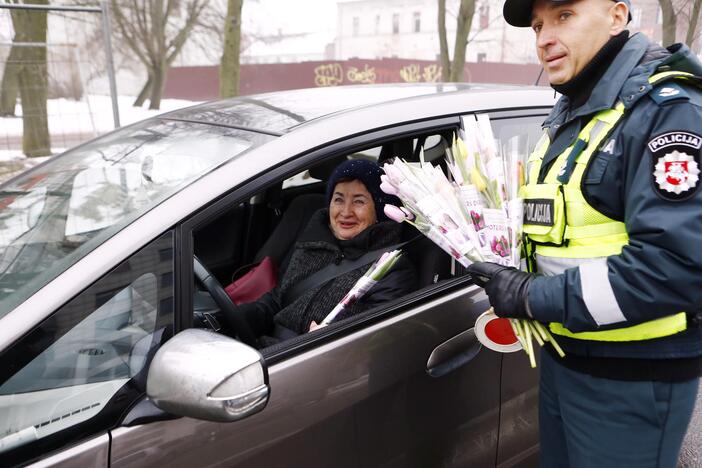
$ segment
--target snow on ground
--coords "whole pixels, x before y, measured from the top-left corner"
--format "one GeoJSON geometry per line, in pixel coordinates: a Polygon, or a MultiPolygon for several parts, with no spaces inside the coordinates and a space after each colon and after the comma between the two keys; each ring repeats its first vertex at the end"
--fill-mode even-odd
{"type": "MultiPolygon", "coordinates": [[[[82,142],[114,129],[112,106],[110,96],[94,95],[87,95],[83,100],[77,101],[66,99],[50,99],[47,103],[47,111],[52,144],[52,154],[58,154],[82,142]]],[[[0,117],[0,182],[47,159],[48,158],[26,158],[21,150],[21,143],[23,130],[21,113],[22,109],[18,104],[16,117],[0,117]]],[[[133,107],[134,96],[118,96],[120,124],[124,126],[165,112],[197,104],[197,102],[173,99],[162,100],[160,110],[149,110],[145,107],[133,107]]]]}
{"type": "MultiPolygon", "coordinates": [[[[57,135],[71,133],[91,133],[100,134],[113,129],[112,104],[109,96],[89,95],[86,100],[76,101],[63,98],[47,100],[47,113],[49,117],[49,127],[51,135],[57,135]]],[[[161,101],[161,110],[149,110],[145,107],[133,107],[132,103],[135,98],[128,96],[118,96],[118,104],[120,121],[121,125],[126,125],[161,113],[195,104],[195,102],[184,100],[168,99],[161,101]]],[[[22,128],[21,107],[17,106],[18,117],[0,117],[0,144],[4,136],[22,136],[22,128]]]]}

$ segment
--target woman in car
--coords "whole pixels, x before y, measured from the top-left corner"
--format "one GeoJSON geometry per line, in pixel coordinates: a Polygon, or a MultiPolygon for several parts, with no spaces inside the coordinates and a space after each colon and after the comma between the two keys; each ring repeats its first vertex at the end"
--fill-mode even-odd
{"type": "MultiPolygon", "coordinates": [[[[297,240],[288,266],[279,282],[278,286],[255,302],[238,306],[238,311],[243,313],[259,339],[260,345],[265,346],[314,330],[367,270],[372,260],[352,270],[338,274],[331,271],[328,279],[323,279],[303,291],[296,290],[295,285],[331,264],[342,265],[346,262],[356,261],[365,254],[372,251],[392,250],[400,243],[401,225],[387,219],[383,209],[386,203],[400,204],[397,199],[382,192],[380,186],[382,170],[374,163],[362,160],[344,161],[335,168],[328,181],[326,193],[327,208],[320,209],[312,215],[310,221],[297,240]]],[[[411,262],[403,255],[388,274],[356,303],[343,310],[335,320],[340,320],[401,296],[416,288],[416,274],[411,262]]]]}

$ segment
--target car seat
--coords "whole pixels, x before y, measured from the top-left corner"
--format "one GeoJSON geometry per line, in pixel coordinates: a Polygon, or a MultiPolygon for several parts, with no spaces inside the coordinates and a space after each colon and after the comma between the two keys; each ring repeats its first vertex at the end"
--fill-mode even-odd
{"type": "MultiPolygon", "coordinates": [[[[314,212],[326,206],[325,193],[306,193],[292,199],[271,234],[254,258],[254,262],[257,263],[267,256],[270,256],[278,268],[280,277],[286,269],[297,239],[307,225],[314,212]]],[[[328,159],[310,168],[309,173],[312,178],[321,181],[326,181],[337,166],[347,159],[346,155],[328,159]]]]}

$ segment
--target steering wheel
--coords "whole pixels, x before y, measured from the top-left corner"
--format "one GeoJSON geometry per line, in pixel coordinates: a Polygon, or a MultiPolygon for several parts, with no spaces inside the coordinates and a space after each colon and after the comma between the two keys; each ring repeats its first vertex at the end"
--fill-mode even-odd
{"type": "Polygon", "coordinates": [[[219,282],[199,260],[195,255],[194,258],[194,276],[204,287],[211,296],[225,317],[227,323],[241,340],[249,346],[257,347],[258,343],[257,337],[242,313],[238,310],[225,291],[219,282]]]}

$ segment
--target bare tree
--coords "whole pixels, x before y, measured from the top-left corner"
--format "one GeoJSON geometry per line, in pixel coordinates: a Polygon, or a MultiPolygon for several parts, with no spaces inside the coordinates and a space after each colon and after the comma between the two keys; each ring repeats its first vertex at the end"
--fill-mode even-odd
{"type": "Polygon", "coordinates": [[[698,36],[698,30],[699,18],[702,5],[702,0],[658,0],[662,15],[662,45],[668,46],[676,42],[679,28],[685,35],[685,42],[691,49],[698,36]]]}
{"type": "Polygon", "coordinates": [[[697,30],[699,21],[700,11],[702,4],[702,0],[692,0],[692,4],[690,8],[690,12],[688,20],[688,27],[685,40],[685,43],[691,48],[693,47],[693,43],[697,37],[697,30]]]}
{"type": "MultiPolygon", "coordinates": [[[[17,99],[19,95],[19,56],[20,54],[19,47],[12,45],[3,70],[2,81],[0,85],[0,116],[14,116],[17,99]]],[[[12,42],[17,42],[16,34],[12,42]]]]}
{"type": "Polygon", "coordinates": [[[662,45],[667,46],[673,44],[676,40],[677,17],[673,3],[673,0],[658,0],[662,14],[662,45]]]}
{"type": "MultiPolygon", "coordinates": [[[[2,93],[1,102],[8,107],[2,110],[13,114],[18,93],[22,106],[23,136],[23,153],[30,157],[51,155],[51,150],[47,112],[48,77],[46,44],[47,38],[47,11],[11,10],[11,16],[14,32],[13,44],[7,66],[3,74],[2,93]]],[[[28,0],[24,3],[47,5],[49,0],[28,0]]]]}
{"type": "MultiPolygon", "coordinates": [[[[0,84],[0,116],[14,116],[17,99],[19,95],[19,70],[18,65],[20,52],[18,47],[12,45],[4,67],[3,73],[0,84]]],[[[16,34],[13,38],[13,44],[18,41],[16,34]]],[[[17,0],[8,0],[8,3],[17,3],[17,0]]]]}
{"type": "Polygon", "coordinates": [[[462,81],[463,77],[468,39],[476,5],[476,0],[461,0],[457,20],[457,25],[453,60],[451,60],[448,44],[446,29],[446,0],[438,0],[439,4],[438,21],[441,65],[442,65],[442,81],[455,82],[462,81]]]}
{"type": "Polygon", "coordinates": [[[152,0],[142,1],[136,0],[122,1],[110,0],[119,36],[129,49],[147,69],[147,79],[133,106],[142,106],[148,95],[150,102],[149,109],[159,109],[166,77],[167,70],[181,51],[207,3],[206,0],[190,0],[186,1],[172,0],[152,0]]]}
{"type": "Polygon", "coordinates": [[[241,16],[243,4],[243,0],[228,0],[228,5],[227,12],[224,24],[224,38],[223,51],[220,63],[219,74],[219,95],[223,98],[237,96],[239,92],[240,70],[241,34],[241,16]]]}

